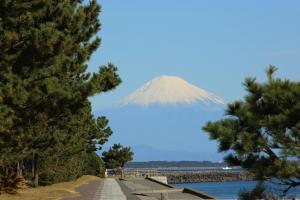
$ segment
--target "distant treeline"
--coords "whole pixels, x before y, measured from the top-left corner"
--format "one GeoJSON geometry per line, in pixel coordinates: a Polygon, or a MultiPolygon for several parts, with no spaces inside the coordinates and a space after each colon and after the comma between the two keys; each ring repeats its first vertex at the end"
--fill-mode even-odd
{"type": "Polygon", "coordinates": [[[125,165],[125,168],[152,168],[171,167],[221,167],[226,166],[226,164],[222,162],[222,163],[217,162],[205,161],[148,161],[146,162],[130,162],[125,165]]]}

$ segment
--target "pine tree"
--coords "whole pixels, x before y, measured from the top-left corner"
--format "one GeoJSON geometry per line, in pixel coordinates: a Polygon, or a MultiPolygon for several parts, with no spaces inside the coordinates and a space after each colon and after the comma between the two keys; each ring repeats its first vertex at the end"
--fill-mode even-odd
{"type": "Polygon", "coordinates": [[[98,73],[87,74],[87,61],[100,44],[100,38],[94,36],[100,29],[99,15],[100,7],[95,0],[90,1],[86,6],[79,0],[50,1],[46,0],[26,1],[2,0],[0,4],[0,67],[1,73],[0,78],[0,117],[1,121],[0,128],[1,162],[7,168],[23,161],[32,168],[36,185],[38,185],[39,168],[49,156],[54,155],[67,157],[83,151],[92,152],[96,150],[96,143],[102,144],[106,141],[108,136],[112,133],[105,118],[95,119],[91,113],[91,106],[88,98],[96,94],[114,89],[121,81],[117,73],[117,68],[111,63],[100,67],[98,73]],[[6,162],[3,158],[8,158],[6,162]]]}
{"type": "Polygon", "coordinates": [[[133,158],[133,152],[132,152],[130,147],[124,147],[120,144],[115,144],[111,147],[110,147],[108,151],[104,151],[102,154],[102,158],[105,163],[106,167],[107,168],[112,169],[119,168],[123,168],[127,162],[131,161],[133,158]]]}
{"type": "Polygon", "coordinates": [[[273,74],[278,69],[271,65],[267,70],[268,83],[259,83],[253,78],[246,78],[244,84],[247,94],[243,101],[237,101],[228,105],[226,112],[227,116],[225,119],[214,122],[208,122],[203,129],[209,133],[210,138],[219,142],[219,151],[224,152],[229,152],[229,154],[225,159],[229,164],[238,165],[253,172],[259,180],[265,180],[271,178],[277,178],[287,186],[285,192],[287,192],[290,188],[300,186],[300,95],[300,82],[280,79],[274,79],[273,74]]]}

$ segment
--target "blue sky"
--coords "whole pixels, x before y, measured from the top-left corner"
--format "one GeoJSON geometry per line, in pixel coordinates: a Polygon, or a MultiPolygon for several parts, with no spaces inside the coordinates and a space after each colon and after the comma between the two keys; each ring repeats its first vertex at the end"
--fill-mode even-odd
{"type": "Polygon", "coordinates": [[[246,76],[255,76],[261,81],[265,80],[264,70],[269,63],[280,67],[276,76],[300,81],[300,28],[299,24],[300,10],[300,1],[256,0],[247,1],[229,0],[224,1],[208,0],[146,0],[98,0],[102,7],[102,12],[100,18],[103,27],[99,34],[102,39],[102,45],[92,57],[89,63],[89,72],[97,71],[100,65],[111,62],[118,66],[123,83],[114,91],[91,98],[94,111],[103,109],[120,100],[142,84],[158,75],[176,75],[195,85],[212,92],[228,101],[242,98],[245,93],[241,84],[246,76]]]}

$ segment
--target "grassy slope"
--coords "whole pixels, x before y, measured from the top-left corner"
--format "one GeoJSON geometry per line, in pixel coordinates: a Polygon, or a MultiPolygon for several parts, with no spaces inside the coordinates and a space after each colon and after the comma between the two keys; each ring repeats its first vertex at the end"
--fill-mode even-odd
{"type": "Polygon", "coordinates": [[[63,197],[71,196],[75,196],[79,193],[75,192],[75,188],[90,181],[99,179],[98,177],[86,175],[81,177],[75,181],[59,183],[48,186],[42,187],[25,189],[19,190],[17,194],[13,195],[5,194],[0,195],[0,199],[3,200],[57,200],[63,197]]]}

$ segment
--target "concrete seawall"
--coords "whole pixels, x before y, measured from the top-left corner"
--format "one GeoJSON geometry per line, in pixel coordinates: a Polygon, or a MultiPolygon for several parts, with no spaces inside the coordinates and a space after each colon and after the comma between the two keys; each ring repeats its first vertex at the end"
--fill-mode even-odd
{"type": "Polygon", "coordinates": [[[154,180],[158,181],[165,184],[168,184],[167,176],[150,176],[152,177],[148,177],[154,180]]]}
{"type": "Polygon", "coordinates": [[[167,177],[168,184],[174,184],[189,183],[210,182],[216,182],[237,181],[247,181],[254,180],[254,176],[251,173],[247,172],[207,172],[205,173],[182,173],[174,174],[176,173],[165,174],[167,177]]]}
{"type": "Polygon", "coordinates": [[[118,181],[125,194],[130,194],[131,198],[126,199],[155,200],[190,200],[217,199],[210,195],[203,192],[187,188],[176,188],[172,186],[159,181],[152,178],[129,178],[125,179],[121,179],[118,181]]]}

